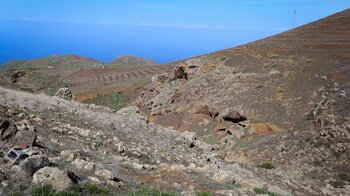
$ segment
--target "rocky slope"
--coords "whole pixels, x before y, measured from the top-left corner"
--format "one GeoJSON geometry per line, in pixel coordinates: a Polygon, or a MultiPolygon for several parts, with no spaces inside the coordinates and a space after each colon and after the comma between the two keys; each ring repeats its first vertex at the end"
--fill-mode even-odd
{"type": "MultiPolygon", "coordinates": [[[[12,190],[29,194],[30,188],[50,183],[57,190],[68,190],[76,184],[88,182],[102,186],[109,190],[110,195],[126,195],[141,186],[154,187],[164,192],[170,192],[176,195],[194,195],[200,192],[207,192],[216,195],[254,195],[261,190],[277,195],[318,195],[322,193],[332,195],[347,194],[350,190],[347,181],[341,181],[339,187],[335,188],[329,184],[336,183],[337,176],[332,169],[327,167],[329,163],[322,163],[318,166],[310,166],[310,153],[321,154],[327,157],[328,151],[319,146],[309,146],[300,139],[302,133],[298,132],[292,134],[272,136],[282,142],[274,143],[266,143],[267,139],[255,145],[263,145],[269,149],[261,148],[250,151],[258,156],[265,156],[274,155],[273,160],[291,158],[283,164],[274,165],[275,169],[269,170],[244,160],[240,150],[236,148],[232,149],[232,140],[228,141],[226,145],[212,145],[205,142],[193,132],[187,132],[181,133],[171,128],[164,128],[149,122],[145,116],[140,113],[137,107],[125,108],[115,113],[106,109],[67,101],[60,98],[36,95],[0,88],[1,141],[0,176],[2,183],[0,190],[4,194],[10,194],[12,190]],[[20,159],[14,160],[8,153],[15,146],[20,159]],[[319,171],[323,171],[322,176],[323,180],[314,180],[315,176],[319,175],[319,171]],[[282,146],[287,151],[281,151],[282,146]],[[291,166],[289,161],[294,161],[291,166]],[[300,149],[303,144],[305,148],[300,149]]],[[[324,136],[320,136],[322,140],[332,139],[335,128],[341,134],[347,133],[350,125],[347,120],[343,127],[333,127],[332,119],[328,120],[324,129],[328,131],[324,136]]],[[[323,119],[323,113],[315,111],[315,119],[323,119]]],[[[338,156],[349,156],[345,144],[345,153],[338,156]]],[[[344,149],[338,143],[334,149],[344,149]]],[[[347,169],[347,162],[340,163],[347,169]]],[[[325,107],[326,102],[322,102],[321,107],[325,107]]]]}
{"type": "MultiPolygon", "coordinates": [[[[317,183],[319,187],[343,187],[345,192],[349,195],[348,181],[340,180],[340,176],[349,176],[350,166],[349,148],[350,90],[350,10],[346,10],[329,17],[284,33],[234,48],[173,63],[175,67],[173,71],[155,76],[135,103],[149,116],[150,121],[166,127],[173,127],[180,131],[195,131],[206,143],[217,145],[222,149],[220,157],[227,162],[239,162],[247,164],[255,164],[268,163],[262,166],[273,168],[269,163],[276,165],[286,174],[285,178],[298,173],[300,182],[310,182],[317,183]]],[[[322,193],[308,193],[317,195],[322,193]]]]}
{"type": "MultiPolygon", "coordinates": [[[[227,108],[234,108],[239,112],[245,115],[250,123],[273,123],[281,129],[291,128],[301,126],[319,98],[315,92],[331,82],[336,83],[341,90],[348,91],[350,74],[349,70],[350,56],[350,9],[313,23],[278,35],[234,48],[198,57],[189,60],[173,63],[176,67],[172,73],[166,73],[153,78],[152,83],[146,88],[144,93],[137,102],[141,106],[149,107],[154,118],[161,118],[167,115],[180,114],[195,114],[199,111],[190,111],[196,106],[194,110],[207,107],[220,112],[227,108]]],[[[343,111],[338,107],[340,113],[348,115],[349,104],[345,104],[343,111]]],[[[349,98],[345,98],[345,103],[349,103],[349,98]]]]}

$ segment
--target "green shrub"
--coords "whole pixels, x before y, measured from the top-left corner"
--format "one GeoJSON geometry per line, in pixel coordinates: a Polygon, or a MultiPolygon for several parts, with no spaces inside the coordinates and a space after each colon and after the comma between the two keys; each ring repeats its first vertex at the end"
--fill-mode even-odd
{"type": "Polygon", "coordinates": [[[344,181],[340,180],[336,180],[334,181],[330,181],[329,184],[333,186],[335,188],[343,188],[346,184],[344,181]]]}
{"type": "Polygon", "coordinates": [[[163,193],[158,190],[150,188],[142,187],[129,194],[129,196],[174,196],[174,194],[168,193],[163,193]]]}
{"type": "Polygon", "coordinates": [[[279,57],[279,55],[277,54],[271,54],[270,57],[271,59],[275,59],[279,57]]]}
{"type": "Polygon", "coordinates": [[[43,196],[41,195],[49,196],[53,196],[55,193],[55,191],[53,190],[51,185],[43,185],[45,186],[37,187],[32,188],[32,196],[43,196]]]}
{"type": "Polygon", "coordinates": [[[275,169],[275,167],[272,163],[266,162],[268,163],[262,163],[264,164],[257,165],[257,167],[267,169],[275,169]]]}
{"type": "Polygon", "coordinates": [[[287,149],[283,147],[282,146],[280,151],[281,153],[284,152],[288,152],[288,149],[287,149]]]}
{"type": "Polygon", "coordinates": [[[256,85],[256,89],[261,89],[265,87],[264,84],[260,83],[259,83],[257,84],[256,85]]]}
{"type": "Polygon", "coordinates": [[[268,191],[266,188],[262,188],[256,187],[252,190],[256,193],[259,194],[266,194],[270,196],[280,196],[280,194],[268,191]]]}
{"type": "Polygon", "coordinates": [[[304,62],[308,64],[311,63],[312,63],[313,60],[312,59],[308,59],[304,62]]]}
{"type": "Polygon", "coordinates": [[[220,59],[222,61],[224,61],[228,59],[227,57],[223,55],[220,59]]]}
{"type": "Polygon", "coordinates": [[[109,191],[106,189],[101,187],[94,184],[88,183],[83,183],[73,186],[73,188],[74,192],[83,193],[88,193],[98,195],[109,195],[109,191]]]}
{"type": "Polygon", "coordinates": [[[350,175],[345,173],[342,173],[338,175],[338,179],[337,179],[328,183],[331,183],[329,184],[336,188],[343,188],[347,183],[345,182],[350,182],[350,175]]]}
{"type": "Polygon", "coordinates": [[[80,183],[82,184],[77,184],[73,186],[70,190],[64,191],[59,191],[59,192],[54,190],[51,185],[46,185],[38,187],[33,187],[31,193],[32,191],[32,196],[73,196],[90,195],[94,195],[105,196],[110,195],[109,191],[106,189],[90,183],[80,183]]]}
{"type": "Polygon", "coordinates": [[[265,63],[264,66],[265,69],[272,69],[278,66],[276,65],[278,64],[270,63],[265,63]]]}
{"type": "Polygon", "coordinates": [[[14,193],[10,193],[9,196],[23,196],[23,194],[19,192],[12,192],[14,193]]]}
{"type": "Polygon", "coordinates": [[[208,135],[204,137],[203,140],[204,142],[210,145],[212,145],[218,143],[218,138],[214,137],[216,136],[210,135],[208,135]]]}
{"type": "Polygon", "coordinates": [[[341,173],[340,175],[339,173],[339,178],[344,181],[350,182],[350,175],[345,173],[341,173]]]}
{"type": "Polygon", "coordinates": [[[196,194],[198,195],[196,196],[210,196],[212,195],[208,192],[201,192],[196,194]]]}
{"type": "Polygon", "coordinates": [[[266,189],[262,188],[255,187],[253,190],[255,193],[260,194],[266,194],[266,189]]]}
{"type": "Polygon", "coordinates": [[[98,95],[98,96],[91,99],[87,99],[83,101],[83,103],[92,104],[109,107],[110,108],[114,110],[118,110],[125,106],[127,104],[128,100],[128,98],[124,95],[123,94],[118,92],[113,92],[115,93],[111,93],[104,95],[98,95]]]}
{"type": "Polygon", "coordinates": [[[314,161],[313,160],[314,165],[318,166],[322,166],[322,163],[323,161],[319,159],[318,159],[314,161]]]}
{"type": "Polygon", "coordinates": [[[280,93],[284,93],[285,91],[283,87],[284,86],[280,86],[277,88],[277,92],[280,93]]]}
{"type": "Polygon", "coordinates": [[[38,73],[35,73],[31,74],[31,81],[28,82],[30,82],[36,87],[38,92],[43,92],[48,95],[53,96],[60,88],[65,87],[69,87],[72,85],[66,84],[64,83],[59,80],[59,77],[55,76],[49,76],[39,75],[38,73]]]}

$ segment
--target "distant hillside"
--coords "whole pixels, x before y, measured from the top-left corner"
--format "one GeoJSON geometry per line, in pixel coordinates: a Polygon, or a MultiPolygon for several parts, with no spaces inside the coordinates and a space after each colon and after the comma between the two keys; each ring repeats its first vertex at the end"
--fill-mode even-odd
{"type": "Polygon", "coordinates": [[[51,56],[46,58],[42,58],[30,60],[19,60],[10,62],[3,65],[0,69],[0,85],[8,88],[19,89],[35,93],[44,93],[52,96],[60,87],[69,86],[78,100],[82,101],[87,98],[93,98],[97,96],[119,92],[128,92],[128,98],[132,99],[137,96],[138,90],[134,89],[142,89],[150,78],[154,75],[169,70],[168,66],[160,65],[151,60],[138,57],[126,56],[119,57],[110,64],[105,65],[101,62],[88,58],[72,55],[66,55],[62,56],[51,56]]]}
{"type": "Polygon", "coordinates": [[[75,67],[73,68],[82,67],[91,67],[102,66],[102,63],[92,59],[78,56],[74,55],[64,55],[62,56],[50,56],[46,58],[41,58],[30,60],[18,60],[12,61],[3,65],[2,68],[8,70],[24,69],[35,68],[52,68],[50,69],[57,68],[64,68],[75,67]]]}
{"type": "Polygon", "coordinates": [[[159,65],[158,63],[150,59],[139,57],[132,56],[126,55],[124,56],[120,56],[118,57],[114,60],[108,64],[105,65],[108,66],[114,66],[129,67],[146,66],[152,66],[159,65]]]}

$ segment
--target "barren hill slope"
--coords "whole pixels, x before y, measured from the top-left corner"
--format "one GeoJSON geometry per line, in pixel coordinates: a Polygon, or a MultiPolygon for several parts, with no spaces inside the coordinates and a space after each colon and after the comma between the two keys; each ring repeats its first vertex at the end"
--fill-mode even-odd
{"type": "MultiPolygon", "coordinates": [[[[152,82],[139,99],[139,105],[151,108],[152,116],[158,119],[168,115],[176,114],[186,114],[193,105],[197,107],[206,106],[213,108],[220,112],[226,108],[231,107],[246,115],[250,123],[273,123],[284,129],[290,129],[296,126],[303,125],[310,111],[319,99],[317,90],[336,83],[338,89],[348,91],[350,74],[350,9],[332,16],[281,34],[234,48],[198,57],[185,61],[174,63],[177,67],[173,73],[162,75],[152,82]]],[[[342,112],[342,115],[349,115],[349,98],[344,98],[341,107],[337,107],[337,111],[342,112]]]]}
{"type": "Polygon", "coordinates": [[[129,67],[131,66],[135,67],[142,66],[152,66],[159,65],[158,63],[150,59],[138,57],[127,55],[123,55],[125,56],[120,56],[116,58],[116,59],[111,62],[105,65],[108,66],[113,66],[111,67],[119,66],[123,67],[125,66],[129,67]]]}
{"type": "Polygon", "coordinates": [[[102,66],[102,63],[92,59],[74,55],[64,55],[62,56],[50,56],[46,58],[41,58],[30,60],[20,60],[12,61],[3,65],[2,69],[8,70],[25,69],[54,69],[63,68],[67,69],[72,68],[87,67],[91,67],[102,66]]]}
{"type": "Polygon", "coordinates": [[[287,32],[234,48],[173,63],[175,67],[172,72],[161,74],[154,78],[135,103],[150,117],[150,121],[166,127],[172,127],[181,131],[195,131],[203,141],[214,146],[220,152],[218,157],[226,162],[239,162],[251,165],[265,163],[260,166],[273,169],[276,165],[285,172],[287,178],[294,173],[299,173],[306,182],[317,182],[320,188],[331,187],[338,190],[344,190],[349,194],[349,181],[342,177],[350,175],[350,75],[350,9],[287,32]]]}

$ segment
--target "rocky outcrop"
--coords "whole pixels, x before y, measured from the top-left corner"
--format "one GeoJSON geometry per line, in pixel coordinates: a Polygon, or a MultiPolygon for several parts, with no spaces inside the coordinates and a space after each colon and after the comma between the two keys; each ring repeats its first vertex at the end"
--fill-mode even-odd
{"type": "Polygon", "coordinates": [[[18,130],[17,126],[9,121],[7,120],[3,120],[0,125],[1,137],[1,141],[0,146],[4,149],[8,150],[13,147],[25,148],[30,147],[34,144],[37,136],[34,129],[24,126],[25,122],[21,122],[23,123],[20,130],[18,130]]]}
{"type": "Polygon", "coordinates": [[[243,115],[242,115],[237,111],[230,108],[227,108],[225,109],[221,112],[219,116],[224,120],[234,122],[232,123],[237,123],[247,120],[247,117],[243,115]]]}
{"type": "Polygon", "coordinates": [[[59,191],[65,190],[72,186],[72,180],[68,177],[68,173],[55,167],[44,167],[36,172],[33,176],[33,183],[37,185],[43,185],[47,184],[52,185],[53,188],[59,191]]]}
{"type": "Polygon", "coordinates": [[[65,88],[61,88],[56,92],[55,96],[56,96],[68,101],[72,101],[73,99],[73,95],[71,89],[64,87],[65,88]]]}
{"type": "Polygon", "coordinates": [[[174,70],[174,78],[173,78],[174,80],[179,79],[183,79],[187,80],[188,78],[186,71],[185,73],[185,68],[182,66],[177,66],[174,70]]]}

